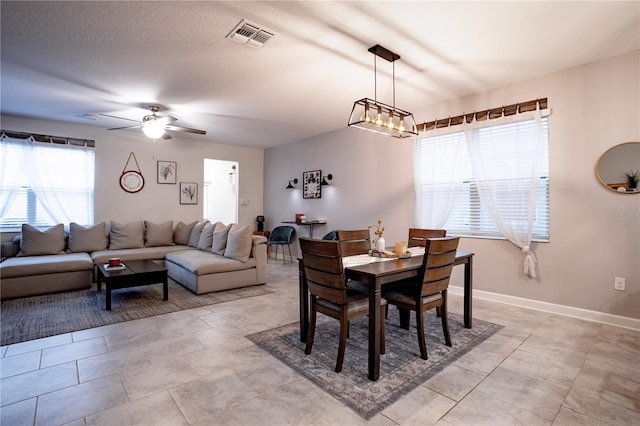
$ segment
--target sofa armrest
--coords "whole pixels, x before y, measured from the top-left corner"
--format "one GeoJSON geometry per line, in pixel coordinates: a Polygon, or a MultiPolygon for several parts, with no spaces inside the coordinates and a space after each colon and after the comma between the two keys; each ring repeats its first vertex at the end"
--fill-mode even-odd
{"type": "Polygon", "coordinates": [[[267,239],[263,236],[257,236],[253,235],[253,244],[251,252],[251,257],[255,258],[256,262],[256,271],[258,284],[262,284],[267,282],[267,243],[266,245],[267,239]]]}

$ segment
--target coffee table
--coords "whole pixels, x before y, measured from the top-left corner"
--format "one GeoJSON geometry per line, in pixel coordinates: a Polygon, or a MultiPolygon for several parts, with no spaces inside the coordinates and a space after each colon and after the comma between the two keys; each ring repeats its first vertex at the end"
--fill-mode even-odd
{"type": "Polygon", "coordinates": [[[164,261],[138,260],[132,260],[128,261],[124,261],[125,268],[121,269],[111,270],[103,264],[98,264],[97,283],[97,291],[101,291],[101,285],[104,280],[106,290],[106,310],[111,310],[111,294],[112,290],[159,283],[163,283],[163,300],[168,300],[168,285],[167,270],[164,265],[164,261]]]}

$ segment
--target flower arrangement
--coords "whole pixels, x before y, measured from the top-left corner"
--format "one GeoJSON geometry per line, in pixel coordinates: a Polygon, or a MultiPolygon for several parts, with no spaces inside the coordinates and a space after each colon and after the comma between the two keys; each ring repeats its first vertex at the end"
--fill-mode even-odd
{"type": "Polygon", "coordinates": [[[368,229],[372,229],[370,228],[375,227],[374,234],[378,237],[372,242],[376,243],[374,242],[382,237],[384,232],[384,227],[382,226],[382,222],[379,218],[376,225],[370,225],[369,224],[368,229]]]}

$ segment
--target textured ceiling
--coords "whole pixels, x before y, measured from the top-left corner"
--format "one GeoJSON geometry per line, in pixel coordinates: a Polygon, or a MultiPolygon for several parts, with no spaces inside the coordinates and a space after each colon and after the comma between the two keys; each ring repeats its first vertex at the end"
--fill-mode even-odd
{"type": "MultiPolygon", "coordinates": [[[[139,120],[146,114],[145,105],[161,104],[163,113],[179,118],[176,125],[207,130],[207,136],[180,134],[173,135],[231,144],[266,148],[345,127],[354,101],[366,97],[374,98],[374,56],[366,50],[378,43],[402,56],[395,64],[397,106],[408,111],[444,100],[527,79],[635,50],[640,48],[640,1],[533,2],[342,2],[141,1],[29,2],[1,1],[1,88],[0,113],[93,125],[103,128],[126,126],[129,122],[101,117],[88,121],[83,115],[104,113],[139,120]],[[278,33],[259,50],[228,40],[225,36],[244,18],[278,33]]],[[[392,104],[390,62],[377,60],[377,100],[392,104]]],[[[420,122],[434,117],[415,117],[420,122]]]]}

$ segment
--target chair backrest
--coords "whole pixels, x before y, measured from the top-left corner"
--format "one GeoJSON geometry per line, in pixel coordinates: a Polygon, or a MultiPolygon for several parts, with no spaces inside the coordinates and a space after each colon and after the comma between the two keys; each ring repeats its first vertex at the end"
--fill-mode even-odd
{"type": "Polygon", "coordinates": [[[367,254],[371,248],[370,234],[369,229],[364,229],[362,230],[338,230],[338,239],[340,243],[343,256],[350,256],[362,254],[367,254]]]}
{"type": "Polygon", "coordinates": [[[267,241],[271,243],[290,244],[292,241],[293,235],[296,229],[291,226],[276,226],[271,232],[267,241]]]}
{"type": "Polygon", "coordinates": [[[408,247],[424,247],[426,242],[426,238],[442,238],[446,236],[446,230],[442,229],[430,229],[410,228],[408,236],[408,247]]]}
{"type": "Polygon", "coordinates": [[[338,232],[337,230],[333,230],[323,236],[322,240],[338,240],[338,232]]]}
{"type": "Polygon", "coordinates": [[[310,293],[317,296],[339,304],[347,303],[346,282],[342,259],[341,247],[338,241],[312,239],[303,237],[298,240],[302,253],[302,261],[305,275],[310,293]]]}
{"type": "Polygon", "coordinates": [[[423,280],[420,296],[425,296],[437,293],[443,290],[447,289],[452,271],[453,266],[459,241],[459,237],[446,237],[444,238],[430,238],[426,240],[424,257],[422,266],[423,280]]]}

